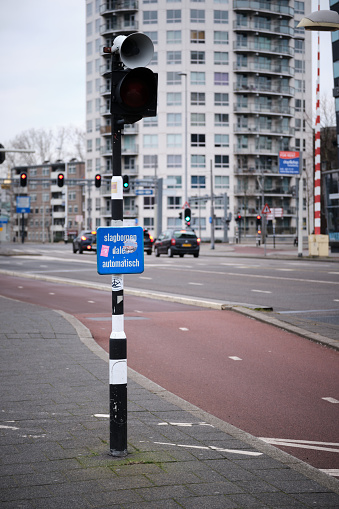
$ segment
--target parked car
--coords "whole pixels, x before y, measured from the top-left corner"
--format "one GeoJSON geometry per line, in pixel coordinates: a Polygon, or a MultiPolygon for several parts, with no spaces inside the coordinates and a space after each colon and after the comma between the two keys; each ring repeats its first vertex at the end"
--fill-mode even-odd
{"type": "Polygon", "coordinates": [[[167,254],[170,258],[178,254],[181,258],[186,254],[191,254],[195,257],[199,257],[200,245],[200,238],[198,238],[193,230],[189,229],[171,229],[163,232],[155,242],[154,247],[155,254],[158,258],[162,254],[167,254]]]}
{"type": "Polygon", "coordinates": [[[150,235],[147,229],[145,229],[143,230],[144,234],[144,252],[145,252],[149,255],[153,254],[152,253],[152,249],[154,241],[154,239],[152,235],[150,235]]]}
{"type": "Polygon", "coordinates": [[[75,254],[78,250],[80,255],[83,251],[96,251],[96,246],[97,248],[96,242],[97,236],[96,231],[82,231],[73,241],[73,251],[75,254]]]}

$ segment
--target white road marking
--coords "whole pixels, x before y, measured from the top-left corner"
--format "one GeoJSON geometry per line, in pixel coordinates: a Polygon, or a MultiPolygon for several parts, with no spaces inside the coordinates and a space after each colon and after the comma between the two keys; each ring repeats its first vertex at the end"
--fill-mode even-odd
{"type": "Polygon", "coordinates": [[[19,428],[12,426],[0,425],[0,428],[3,429],[18,430],[19,428]]]}
{"type": "Polygon", "coordinates": [[[94,417],[101,418],[108,418],[111,416],[108,414],[94,414],[94,417]]]}
{"type": "Polygon", "coordinates": [[[328,274],[337,275],[339,275],[339,272],[328,272],[328,274]]]}
{"type": "Polygon", "coordinates": [[[236,454],[251,456],[260,456],[264,453],[256,452],[239,450],[225,449],[213,446],[198,446],[185,444],[181,444],[162,442],[153,442],[156,444],[162,445],[166,445],[180,447],[196,449],[205,450],[211,450],[221,452],[225,452],[229,453],[236,454]]]}
{"type": "Polygon", "coordinates": [[[89,301],[86,302],[90,303],[95,303],[95,301],[89,300],[89,301]]]}
{"type": "Polygon", "coordinates": [[[49,295],[55,295],[55,293],[53,292],[49,292],[49,295]]]}
{"type": "Polygon", "coordinates": [[[280,271],[287,271],[285,272],[290,271],[295,271],[295,269],[287,268],[278,268],[275,270],[280,271]]]}
{"type": "Polygon", "coordinates": [[[271,294],[273,292],[269,291],[267,291],[261,290],[254,289],[250,290],[253,292],[262,293],[271,294]]]}
{"type": "Polygon", "coordinates": [[[288,447],[300,448],[314,450],[325,451],[330,452],[339,453],[339,443],[332,443],[302,440],[286,439],[272,438],[258,437],[262,440],[272,445],[288,447]],[[329,446],[335,446],[333,447],[327,447],[329,446]]]}
{"type": "Polygon", "coordinates": [[[140,276],[139,275],[139,279],[148,280],[152,280],[153,278],[152,277],[140,276]]]}
{"type": "Polygon", "coordinates": [[[19,289],[23,289],[25,287],[21,286],[16,287],[19,289]]]}
{"type": "Polygon", "coordinates": [[[203,286],[203,283],[191,282],[187,283],[190,285],[203,286]]]}
{"type": "Polygon", "coordinates": [[[337,477],[339,476],[339,469],[318,469],[321,471],[327,474],[328,475],[332,476],[337,477]]]}
{"type": "Polygon", "coordinates": [[[339,402],[337,399],[330,397],[326,397],[322,398],[322,399],[330,403],[338,404],[339,402]]]}
{"type": "Polygon", "coordinates": [[[214,427],[214,426],[205,422],[192,423],[192,422],[185,423],[181,422],[161,422],[157,424],[160,426],[169,426],[167,425],[182,427],[191,427],[196,425],[201,426],[207,426],[214,427]]]}
{"type": "Polygon", "coordinates": [[[179,330],[183,331],[187,331],[190,329],[183,327],[179,327],[179,330]]]}
{"type": "Polygon", "coordinates": [[[229,359],[237,361],[241,361],[242,359],[236,356],[229,356],[229,359]]]}

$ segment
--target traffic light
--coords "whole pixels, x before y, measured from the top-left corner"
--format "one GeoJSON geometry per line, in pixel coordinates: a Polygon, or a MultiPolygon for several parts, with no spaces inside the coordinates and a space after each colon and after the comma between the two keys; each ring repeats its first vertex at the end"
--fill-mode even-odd
{"type": "Polygon", "coordinates": [[[64,175],[63,173],[59,173],[57,179],[57,183],[58,187],[62,188],[64,185],[64,175]]]}
{"type": "Polygon", "coordinates": [[[191,221],[191,209],[187,207],[188,208],[185,208],[184,212],[184,216],[186,223],[190,223],[191,221]]]}
{"type": "Polygon", "coordinates": [[[101,186],[101,176],[100,174],[96,174],[95,177],[95,186],[96,188],[100,188],[101,186]]]}
{"type": "Polygon", "coordinates": [[[129,177],[128,175],[124,175],[123,178],[123,190],[128,190],[129,188],[129,177]]]}
{"type": "Polygon", "coordinates": [[[112,71],[111,78],[111,114],[120,117],[124,123],[131,124],[145,117],[157,116],[157,93],[158,75],[147,68],[143,66],[148,64],[153,56],[154,50],[153,44],[150,38],[144,34],[140,33],[136,33],[126,36],[119,36],[114,39],[113,45],[110,49],[110,53],[118,53],[121,61],[126,68],[112,71]]]}
{"type": "MultiPolygon", "coordinates": [[[[5,161],[6,157],[6,152],[3,150],[4,151],[0,151],[0,164],[1,164],[5,161]]],[[[0,145],[1,150],[2,149],[4,149],[4,147],[1,143],[0,145]]]]}
{"type": "Polygon", "coordinates": [[[257,231],[259,235],[261,232],[261,223],[262,219],[260,215],[257,215],[256,220],[257,231]]]}
{"type": "Polygon", "coordinates": [[[27,174],[26,172],[22,172],[20,175],[20,186],[22,187],[26,187],[27,185],[27,174]]]}

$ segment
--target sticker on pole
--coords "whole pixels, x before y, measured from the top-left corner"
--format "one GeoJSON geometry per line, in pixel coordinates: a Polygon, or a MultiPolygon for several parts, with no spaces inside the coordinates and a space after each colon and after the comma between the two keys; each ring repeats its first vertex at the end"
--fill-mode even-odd
{"type": "Polygon", "coordinates": [[[107,274],[121,274],[142,273],[144,270],[144,251],[143,228],[139,226],[133,227],[99,227],[97,231],[97,272],[102,275],[107,274]]]}

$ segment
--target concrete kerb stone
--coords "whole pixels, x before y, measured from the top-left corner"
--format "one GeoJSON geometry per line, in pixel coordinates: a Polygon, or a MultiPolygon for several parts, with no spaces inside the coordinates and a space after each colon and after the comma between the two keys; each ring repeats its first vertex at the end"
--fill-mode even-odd
{"type": "MultiPolygon", "coordinates": [[[[244,431],[208,413],[196,406],[186,401],[155,383],[128,367],[128,378],[155,395],[160,397],[168,403],[181,409],[222,431],[234,438],[243,442],[277,461],[298,472],[338,494],[339,494],[339,481],[332,477],[283,451],[244,431]]],[[[88,328],[81,323],[73,316],[59,310],[57,312],[63,316],[76,330],[80,339],[92,352],[103,360],[108,363],[109,359],[108,353],[103,350],[95,341],[88,328]]]]}

